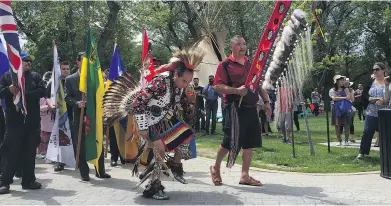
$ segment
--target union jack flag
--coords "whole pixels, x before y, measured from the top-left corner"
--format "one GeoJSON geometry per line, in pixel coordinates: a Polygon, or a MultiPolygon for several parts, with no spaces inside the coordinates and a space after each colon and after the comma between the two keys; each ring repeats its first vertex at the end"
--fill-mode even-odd
{"type": "Polygon", "coordinates": [[[20,47],[16,24],[14,19],[13,12],[11,6],[11,2],[6,0],[7,1],[0,1],[0,27],[5,39],[7,49],[8,57],[12,71],[11,72],[13,85],[17,87],[17,91],[14,97],[14,104],[21,109],[23,114],[27,115],[26,105],[25,90],[25,85],[24,72],[22,66],[22,60],[20,55],[21,49],[20,47]]]}

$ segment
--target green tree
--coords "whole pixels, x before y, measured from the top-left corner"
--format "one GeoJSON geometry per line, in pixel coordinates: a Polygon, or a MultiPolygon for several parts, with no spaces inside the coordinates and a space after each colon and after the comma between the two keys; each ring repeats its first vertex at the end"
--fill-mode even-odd
{"type": "Polygon", "coordinates": [[[28,41],[27,47],[30,53],[36,57],[34,64],[35,69],[42,72],[52,69],[52,40],[55,40],[59,51],[60,59],[74,63],[78,51],[84,51],[87,26],[89,22],[96,34],[98,41],[98,52],[103,66],[107,67],[109,60],[104,54],[107,48],[107,43],[115,30],[115,24],[120,7],[118,3],[112,1],[102,2],[90,2],[88,6],[90,13],[86,16],[83,11],[83,2],[75,2],[71,1],[59,2],[57,1],[53,2],[43,1],[33,2],[29,1],[25,2],[17,1],[13,3],[14,15],[20,31],[27,37],[28,41]]]}

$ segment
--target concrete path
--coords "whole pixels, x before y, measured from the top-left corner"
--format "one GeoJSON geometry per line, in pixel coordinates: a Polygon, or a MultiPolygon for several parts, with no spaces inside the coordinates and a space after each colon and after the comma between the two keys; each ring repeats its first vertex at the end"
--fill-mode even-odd
{"type": "Polygon", "coordinates": [[[166,191],[172,198],[167,201],[159,201],[143,198],[141,194],[143,187],[133,190],[138,180],[131,176],[132,165],[119,166],[114,168],[109,166],[109,160],[106,159],[107,172],[112,175],[111,179],[102,180],[95,178],[93,170],[91,170],[91,181],[86,183],[80,181],[79,172],[68,170],[58,173],[53,172],[53,165],[44,164],[42,160],[37,160],[36,172],[38,180],[45,185],[43,189],[36,191],[23,190],[18,179],[11,187],[11,194],[0,195],[0,204],[15,204],[20,205],[27,204],[42,205],[46,204],[55,205],[65,204],[92,205],[130,205],[134,204],[141,205],[159,204],[180,205],[197,205],[201,204],[216,205],[259,205],[298,204],[303,205],[326,204],[330,205],[343,204],[353,205],[360,204],[386,204],[391,205],[391,180],[381,178],[378,173],[352,174],[345,175],[321,174],[316,175],[296,173],[281,172],[255,169],[251,171],[251,175],[265,183],[263,187],[242,186],[238,184],[240,172],[240,167],[236,165],[233,169],[222,168],[222,175],[224,186],[217,187],[213,186],[209,174],[209,166],[213,164],[213,160],[204,158],[185,161],[184,167],[189,184],[185,185],[167,179],[162,183],[166,187],[166,191]]]}
{"type": "MultiPolygon", "coordinates": [[[[355,148],[359,149],[360,148],[360,144],[361,140],[356,140],[356,142],[354,143],[349,142],[349,145],[347,146],[341,145],[343,146],[337,146],[337,143],[339,142],[330,142],[330,146],[333,147],[350,148],[355,148]]],[[[371,146],[371,150],[375,151],[379,151],[380,150],[379,147],[374,147],[375,139],[372,142],[371,146]]],[[[327,146],[328,145],[327,141],[326,143],[320,143],[320,145],[323,145],[327,146]]]]}

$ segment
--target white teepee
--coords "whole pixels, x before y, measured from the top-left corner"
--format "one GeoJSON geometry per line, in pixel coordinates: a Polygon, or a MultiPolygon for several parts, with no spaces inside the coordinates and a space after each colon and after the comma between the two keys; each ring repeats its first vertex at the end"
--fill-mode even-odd
{"type": "MultiPolygon", "coordinates": [[[[208,79],[209,75],[215,75],[217,67],[220,62],[218,55],[213,47],[212,42],[216,42],[218,46],[218,52],[222,59],[227,58],[224,52],[225,40],[228,32],[224,31],[222,32],[215,32],[214,35],[206,35],[200,43],[199,48],[203,49],[206,54],[204,58],[200,64],[196,69],[194,76],[194,78],[199,78],[199,85],[204,86],[208,84],[208,79]]],[[[221,106],[221,100],[219,97],[219,105],[217,115],[218,119],[222,117],[221,106]]]]}

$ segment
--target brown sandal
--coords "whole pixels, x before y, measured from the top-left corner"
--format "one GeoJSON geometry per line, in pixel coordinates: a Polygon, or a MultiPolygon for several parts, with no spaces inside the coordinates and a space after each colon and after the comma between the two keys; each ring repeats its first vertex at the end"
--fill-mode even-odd
{"type": "Polygon", "coordinates": [[[216,171],[217,170],[213,171],[213,166],[210,166],[210,172],[212,180],[212,182],[213,182],[215,186],[221,186],[222,184],[222,180],[220,174],[220,172],[217,173],[216,171]]]}
{"type": "Polygon", "coordinates": [[[263,186],[263,185],[260,181],[256,180],[252,177],[251,176],[246,180],[242,180],[238,183],[242,185],[257,186],[263,186]]]}

